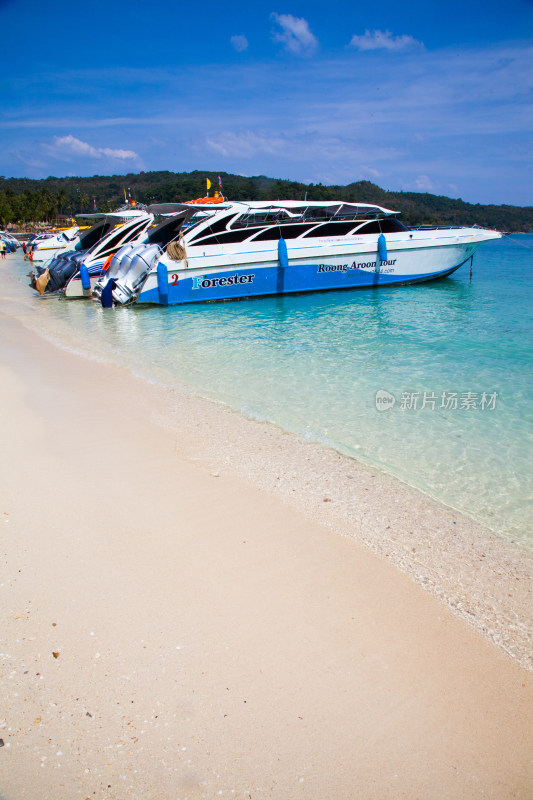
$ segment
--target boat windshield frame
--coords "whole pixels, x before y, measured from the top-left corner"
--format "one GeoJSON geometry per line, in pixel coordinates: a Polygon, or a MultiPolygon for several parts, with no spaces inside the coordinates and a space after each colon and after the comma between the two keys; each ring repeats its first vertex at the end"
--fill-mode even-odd
{"type": "Polygon", "coordinates": [[[260,225],[281,225],[299,223],[316,223],[340,221],[361,221],[378,219],[394,215],[398,213],[378,206],[347,203],[328,203],[296,204],[290,209],[281,204],[272,203],[263,207],[250,206],[235,217],[229,226],[229,230],[260,225]]]}
{"type": "MultiPolygon", "coordinates": [[[[207,244],[222,243],[218,240],[223,236],[226,243],[244,241],[241,237],[233,241],[226,238],[233,231],[237,236],[239,231],[250,230],[250,239],[262,236],[267,229],[278,229],[281,237],[284,229],[289,226],[302,225],[301,236],[310,235],[328,223],[353,223],[354,229],[347,232],[352,233],[364,223],[396,217],[399,212],[369,204],[327,201],[323,202],[279,201],[234,201],[207,208],[198,208],[190,218],[185,221],[181,229],[189,244],[207,244]]],[[[329,233],[324,235],[347,235],[347,233],[338,234],[329,233]]]]}

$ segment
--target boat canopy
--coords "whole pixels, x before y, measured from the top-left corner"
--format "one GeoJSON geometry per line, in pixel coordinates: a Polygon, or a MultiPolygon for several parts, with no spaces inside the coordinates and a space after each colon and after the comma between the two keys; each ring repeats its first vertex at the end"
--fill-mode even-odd
{"type": "Polygon", "coordinates": [[[162,221],[148,232],[147,242],[151,244],[158,244],[162,246],[166,246],[171,241],[177,238],[185,221],[194,215],[195,210],[187,206],[181,212],[169,214],[168,212],[163,212],[165,217],[162,221]]]}
{"type": "Polygon", "coordinates": [[[115,220],[104,218],[79,235],[79,241],[75,249],[78,250],[86,250],[90,248],[114,228],[115,220]]]}
{"type": "Polygon", "coordinates": [[[240,202],[225,203],[210,209],[205,209],[203,216],[195,215],[190,221],[194,224],[207,216],[227,217],[233,216],[230,226],[232,229],[267,224],[284,224],[292,222],[319,222],[348,220],[370,220],[393,216],[399,213],[395,211],[374,205],[367,204],[341,203],[333,201],[319,202],[283,201],[251,201],[246,203],[240,202]]]}
{"type": "Polygon", "coordinates": [[[153,204],[147,207],[147,211],[155,216],[162,215],[173,215],[187,210],[191,213],[195,212],[190,210],[190,206],[184,203],[177,203],[169,202],[167,203],[159,203],[153,204]]]}
{"type": "Polygon", "coordinates": [[[273,211],[277,209],[287,211],[295,215],[320,211],[326,216],[330,217],[339,215],[362,216],[375,215],[386,216],[398,214],[399,212],[372,204],[330,201],[251,201],[249,202],[235,202],[227,205],[247,207],[251,212],[265,210],[273,211]]]}

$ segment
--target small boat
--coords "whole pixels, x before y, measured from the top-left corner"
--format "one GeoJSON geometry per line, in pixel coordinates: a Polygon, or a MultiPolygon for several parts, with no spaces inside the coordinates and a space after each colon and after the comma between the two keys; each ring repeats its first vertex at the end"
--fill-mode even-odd
{"type": "Polygon", "coordinates": [[[62,252],[74,250],[80,241],[78,226],[73,226],[65,230],[41,234],[37,235],[30,243],[28,249],[28,254],[31,261],[47,261],[56,256],[62,252]]]}
{"type": "Polygon", "coordinates": [[[315,291],[407,285],[448,276],[469,260],[483,242],[502,237],[501,232],[473,227],[430,227],[408,228],[398,218],[398,212],[371,204],[340,202],[265,201],[261,202],[224,202],[210,206],[171,204],[176,214],[186,209],[193,212],[183,220],[178,236],[165,248],[151,243],[137,249],[132,259],[125,252],[123,264],[119,253],[107,283],[112,280],[112,302],[117,305],[148,303],[167,305],[315,291]]]}
{"type": "Polygon", "coordinates": [[[16,252],[16,250],[22,246],[22,243],[19,241],[7,231],[0,231],[0,238],[5,244],[8,252],[16,252]]]}

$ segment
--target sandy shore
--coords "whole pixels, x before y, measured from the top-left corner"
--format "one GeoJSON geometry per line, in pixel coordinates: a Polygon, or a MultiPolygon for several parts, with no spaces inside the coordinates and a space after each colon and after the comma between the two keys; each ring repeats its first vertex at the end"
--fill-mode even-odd
{"type": "Polygon", "coordinates": [[[225,797],[287,800],[415,798],[530,798],[532,791],[532,675],[527,669],[530,601],[527,558],[457,515],[396,482],[351,463],[348,474],[345,459],[209,403],[150,386],[121,370],[61,350],[27,329],[0,303],[1,534],[3,559],[1,792],[6,800],[91,798],[156,800],[225,797]]]}

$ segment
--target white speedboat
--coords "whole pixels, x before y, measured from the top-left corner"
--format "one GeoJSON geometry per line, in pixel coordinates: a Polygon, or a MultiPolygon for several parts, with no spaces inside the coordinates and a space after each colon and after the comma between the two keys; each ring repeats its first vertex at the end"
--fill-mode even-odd
{"type": "Polygon", "coordinates": [[[77,268],[64,286],[64,295],[69,298],[90,297],[100,275],[115,253],[125,245],[132,242],[142,242],[149,227],[153,224],[154,218],[148,211],[140,210],[121,210],[112,214],[106,215],[106,219],[113,220],[117,223],[111,231],[83,254],[77,257],[77,268]]]}
{"type": "Polygon", "coordinates": [[[59,232],[40,234],[30,242],[28,249],[28,253],[31,260],[36,261],[47,261],[63,252],[74,250],[79,241],[79,229],[77,225],[59,232]]]}
{"type": "Polygon", "coordinates": [[[99,222],[83,233],[79,241],[73,249],[58,255],[42,266],[36,269],[32,278],[31,285],[40,293],[62,291],[69,297],[91,297],[91,292],[107,261],[125,244],[135,240],[143,241],[143,236],[154,219],[153,215],[143,210],[136,211],[121,210],[103,215],[85,215],[99,218],[99,222]]]}
{"type": "Polygon", "coordinates": [[[7,231],[0,231],[0,239],[4,241],[8,252],[16,252],[16,250],[22,246],[21,242],[13,236],[7,231]]]}
{"type": "Polygon", "coordinates": [[[93,290],[93,295],[102,300],[103,305],[113,305],[112,300],[109,295],[117,280],[122,280],[128,273],[128,280],[132,281],[138,272],[143,278],[150,265],[153,258],[160,255],[167,247],[179,237],[183,224],[197,212],[187,205],[175,204],[157,204],[147,207],[155,223],[155,217],[160,218],[158,224],[152,224],[139,236],[123,244],[101,271],[93,290]],[[135,259],[138,253],[140,258],[135,259]]]}
{"type": "MultiPolygon", "coordinates": [[[[124,268],[117,264],[112,294],[114,304],[144,303],[173,304],[335,289],[391,286],[421,282],[449,275],[471,258],[481,243],[502,237],[500,232],[478,228],[436,227],[408,228],[396,217],[398,212],[364,203],[286,201],[282,202],[227,202],[214,207],[197,209],[184,225],[177,247],[175,242],[165,249],[139,250],[124,268]]],[[[192,207],[175,205],[176,210],[192,207]]]]}

